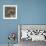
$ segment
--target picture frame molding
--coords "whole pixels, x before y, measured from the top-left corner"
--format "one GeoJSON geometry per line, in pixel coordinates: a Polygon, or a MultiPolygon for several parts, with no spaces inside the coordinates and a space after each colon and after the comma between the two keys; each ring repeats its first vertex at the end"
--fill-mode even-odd
{"type": "Polygon", "coordinates": [[[3,5],[3,19],[17,19],[17,5],[3,5]],[[16,17],[10,17],[12,18],[8,17],[10,18],[6,17],[5,16],[5,7],[15,7],[16,9],[16,15],[15,13],[16,17]]]}

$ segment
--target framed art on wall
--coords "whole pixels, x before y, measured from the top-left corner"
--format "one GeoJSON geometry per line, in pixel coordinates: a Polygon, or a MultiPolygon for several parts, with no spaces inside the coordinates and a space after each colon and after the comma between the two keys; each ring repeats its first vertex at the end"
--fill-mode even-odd
{"type": "Polygon", "coordinates": [[[3,5],[3,19],[17,19],[17,5],[3,5]]]}
{"type": "Polygon", "coordinates": [[[18,26],[18,30],[19,30],[18,32],[19,36],[18,34],[19,41],[18,39],[19,43],[21,40],[25,40],[38,41],[46,41],[46,25],[37,25],[25,24],[21,24],[19,25],[18,26]]]}

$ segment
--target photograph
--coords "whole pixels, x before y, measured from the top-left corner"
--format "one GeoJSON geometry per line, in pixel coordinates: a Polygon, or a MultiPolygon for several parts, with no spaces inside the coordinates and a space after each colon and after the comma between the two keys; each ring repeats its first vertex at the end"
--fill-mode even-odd
{"type": "Polygon", "coordinates": [[[26,45],[30,46],[35,43],[36,43],[36,44],[40,42],[41,44],[41,42],[45,42],[46,40],[46,25],[38,25],[34,24],[36,25],[30,24],[19,24],[18,27],[18,40],[20,44],[18,45],[23,46],[28,46],[26,45]]]}
{"type": "Polygon", "coordinates": [[[17,19],[17,5],[3,5],[3,19],[17,19]]]}

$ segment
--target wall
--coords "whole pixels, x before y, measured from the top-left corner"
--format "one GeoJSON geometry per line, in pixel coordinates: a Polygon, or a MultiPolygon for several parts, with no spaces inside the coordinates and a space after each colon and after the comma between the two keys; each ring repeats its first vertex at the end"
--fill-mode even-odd
{"type": "MultiPolygon", "coordinates": [[[[16,35],[18,35],[17,25],[19,22],[19,17],[20,19],[19,15],[17,20],[7,20],[3,19],[3,5],[5,5],[12,4],[12,5],[16,4],[17,6],[17,1],[15,0],[1,0],[0,3],[0,44],[7,44],[9,42],[8,38],[8,34],[11,32],[16,32],[16,35]],[[13,4],[13,2],[14,2],[14,3],[13,4]]],[[[18,39],[17,37],[15,43],[19,43],[18,42],[17,38],[18,39]]],[[[18,12],[18,14],[19,14],[19,13],[18,12]]]]}
{"type": "Polygon", "coordinates": [[[21,20],[21,24],[46,24],[46,0],[23,0],[22,3],[23,3],[22,10],[21,20]]]}
{"type": "MultiPolygon", "coordinates": [[[[17,25],[20,24],[46,24],[46,0],[1,0],[0,3],[0,44],[4,44],[9,42],[8,41],[7,37],[10,32],[16,32],[17,35],[18,30],[17,29],[17,25]],[[17,9],[17,13],[18,19],[16,20],[4,20],[3,17],[3,5],[5,5],[6,4],[16,4],[18,8],[17,9]]],[[[16,38],[16,44],[18,42],[16,38]]]]}

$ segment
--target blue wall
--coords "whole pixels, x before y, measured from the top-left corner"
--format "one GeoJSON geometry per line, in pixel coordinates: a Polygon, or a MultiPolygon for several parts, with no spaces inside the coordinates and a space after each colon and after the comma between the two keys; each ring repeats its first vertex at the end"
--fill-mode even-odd
{"type": "Polygon", "coordinates": [[[21,4],[24,5],[22,7],[22,11],[21,20],[21,24],[46,24],[46,0],[23,0],[21,4]]]}
{"type": "MultiPolygon", "coordinates": [[[[16,32],[16,35],[18,35],[17,25],[19,22],[19,18],[20,18],[18,14],[18,19],[16,20],[7,20],[3,19],[3,5],[9,5],[10,4],[15,5],[16,4],[17,6],[17,1],[15,0],[1,0],[0,3],[0,44],[5,44],[6,43],[7,44],[9,42],[8,37],[9,33],[12,32],[16,32]]],[[[18,39],[17,37],[15,42],[17,43],[18,42],[17,38],[18,39]]],[[[19,10],[18,13],[19,15],[19,10]]]]}
{"type": "MultiPolygon", "coordinates": [[[[17,28],[18,30],[17,25],[20,24],[46,24],[46,0],[1,0],[0,3],[0,44],[3,43],[8,43],[8,41],[7,37],[10,32],[16,32],[16,35],[18,31],[17,28]],[[4,20],[3,17],[3,5],[4,5],[8,4],[6,5],[11,4],[16,4],[18,8],[17,9],[17,16],[18,16],[17,20],[4,20]]],[[[18,41],[17,40],[18,38],[16,40],[16,44],[18,41]]]]}

